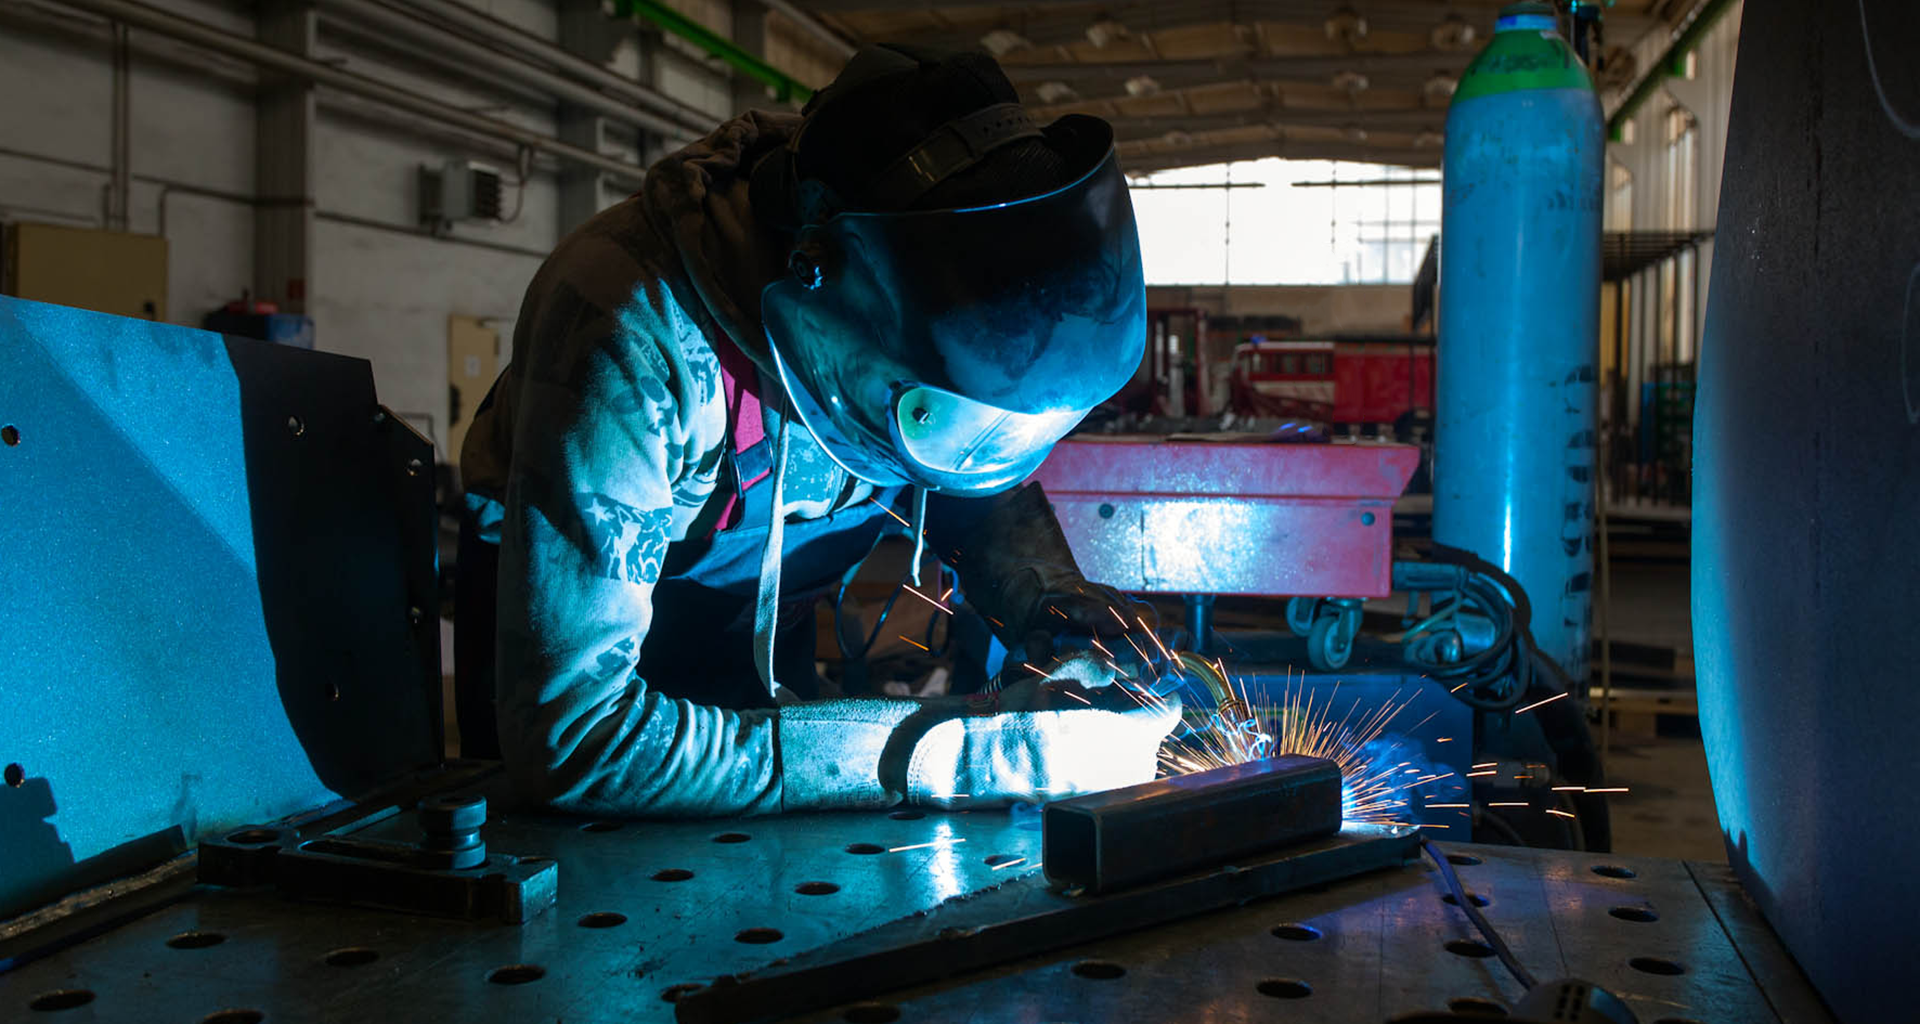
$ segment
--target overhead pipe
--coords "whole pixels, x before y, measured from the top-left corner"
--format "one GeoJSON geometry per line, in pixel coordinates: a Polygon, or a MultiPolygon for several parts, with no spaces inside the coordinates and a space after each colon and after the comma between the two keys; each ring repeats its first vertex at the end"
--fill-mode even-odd
{"type": "Polygon", "coordinates": [[[772,88],[778,100],[805,103],[813,94],[810,88],[706,26],[657,0],[615,0],[615,11],[623,17],[640,18],[686,40],[740,72],[772,88]]]}
{"type": "Polygon", "coordinates": [[[1653,93],[1660,89],[1665,78],[1682,73],[1681,61],[1699,44],[1706,34],[1738,0],[1707,0],[1695,12],[1692,18],[1675,35],[1672,43],[1634,87],[1607,121],[1608,137],[1610,141],[1621,141],[1623,127],[1653,93]]]}
{"type": "Polygon", "coordinates": [[[539,37],[452,0],[384,0],[383,5],[403,11],[453,34],[469,36],[511,54],[548,65],[559,74],[576,79],[617,98],[635,103],[703,135],[712,128],[712,115],[613,72],[550,41],[539,37]]]}
{"type": "Polygon", "coordinates": [[[835,54],[843,59],[852,57],[856,51],[856,47],[827,26],[812,14],[801,9],[787,0],[759,0],[764,8],[779,14],[785,19],[827,45],[835,54]]]}
{"type": "Polygon", "coordinates": [[[370,27],[393,36],[431,47],[456,60],[513,79],[559,99],[613,120],[686,141],[703,136],[709,125],[697,130],[628,104],[600,92],[459,37],[414,16],[367,0],[320,0],[324,17],[350,16],[344,23],[370,27]]]}
{"type": "Polygon", "coordinates": [[[60,4],[172,38],[319,85],[370,99],[391,107],[494,138],[636,182],[643,178],[645,168],[497,119],[476,114],[432,98],[219,30],[207,24],[130,0],[56,0],[60,4]]]}

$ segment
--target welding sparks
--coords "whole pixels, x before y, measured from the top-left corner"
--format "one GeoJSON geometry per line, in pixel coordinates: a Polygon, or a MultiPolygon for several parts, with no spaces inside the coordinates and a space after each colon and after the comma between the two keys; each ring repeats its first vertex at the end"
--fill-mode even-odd
{"type": "Polygon", "coordinates": [[[1498,762],[1486,762],[1484,763],[1478,763],[1471,765],[1471,768],[1476,770],[1497,767],[1498,762]]]}
{"type": "Polygon", "coordinates": [[[1587,788],[1585,792],[1594,794],[1615,793],[1625,793],[1629,791],[1627,787],[1609,787],[1605,788],[1587,788]]]}
{"type": "Polygon", "coordinates": [[[925,843],[898,847],[888,849],[887,852],[899,852],[941,846],[957,845],[966,842],[966,838],[954,838],[945,840],[937,840],[925,843]]]}
{"type": "Polygon", "coordinates": [[[938,598],[942,602],[946,602],[955,591],[955,587],[950,587],[938,598]]]}
{"type": "Polygon", "coordinates": [[[993,866],[992,870],[996,871],[1026,862],[1027,858],[1018,858],[1013,860],[1007,861],[993,866]]]}
{"type": "Polygon", "coordinates": [[[1493,776],[1499,773],[1495,770],[1486,770],[1482,771],[1471,771],[1466,773],[1465,777],[1470,778],[1493,776]]]}
{"type": "Polygon", "coordinates": [[[1577,816],[1573,814],[1559,809],[1549,808],[1545,810],[1547,814],[1565,818],[1572,819],[1577,816]]]}
{"type": "Polygon", "coordinates": [[[1337,684],[1324,700],[1304,688],[1290,687],[1278,705],[1255,705],[1242,682],[1227,673],[1224,664],[1183,652],[1169,657],[1175,668],[1196,678],[1215,694],[1215,709],[1203,720],[1188,719],[1189,734],[1166,745],[1160,756],[1166,774],[1186,774],[1290,753],[1333,760],[1342,774],[1344,821],[1405,826],[1411,792],[1452,774],[1426,775],[1409,760],[1389,761],[1403,749],[1397,740],[1380,749],[1388,724],[1415,699],[1400,700],[1398,693],[1364,713],[1358,697],[1343,715],[1336,716],[1337,684]]]}
{"type": "Polygon", "coordinates": [[[942,603],[940,603],[931,597],[926,596],[917,590],[915,590],[909,586],[903,586],[900,589],[915,597],[918,597],[930,605],[932,605],[938,609],[940,609],[949,615],[953,614],[955,609],[951,609],[942,603]]]}
{"type": "Polygon", "coordinates": [[[877,506],[902,525],[910,529],[912,528],[910,523],[890,508],[876,499],[871,497],[868,500],[877,506]]]}
{"type": "Polygon", "coordinates": [[[1050,674],[1029,663],[1022,663],[1022,667],[1037,674],[1050,681],[1055,680],[1050,674]]]}
{"type": "Polygon", "coordinates": [[[1491,802],[1486,805],[1489,807],[1526,807],[1530,805],[1526,802],[1491,802]]]}
{"type": "Polygon", "coordinates": [[[904,635],[899,635],[899,638],[909,644],[924,651],[931,652],[931,649],[925,645],[914,640],[904,635]]]}
{"type": "Polygon", "coordinates": [[[1544,705],[1564,698],[1570,695],[1566,691],[1554,696],[1517,709],[1512,713],[1516,715],[1525,713],[1544,705]]]}

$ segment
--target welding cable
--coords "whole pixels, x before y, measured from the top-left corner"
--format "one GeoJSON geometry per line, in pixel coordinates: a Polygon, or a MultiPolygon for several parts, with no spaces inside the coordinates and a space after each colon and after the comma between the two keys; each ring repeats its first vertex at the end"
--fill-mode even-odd
{"type": "Polygon", "coordinates": [[[1420,843],[1435,864],[1449,888],[1454,900],[1516,980],[1527,990],[1536,986],[1536,979],[1517,959],[1505,942],[1467,895],[1450,863],[1431,841],[1423,838],[1420,843]]]}
{"type": "Polygon", "coordinates": [[[1504,712],[1519,706],[1532,681],[1531,644],[1524,631],[1517,628],[1511,598],[1497,580],[1481,572],[1469,570],[1460,584],[1461,605],[1473,604],[1492,619],[1496,628],[1494,640],[1488,647],[1455,663],[1429,662],[1415,658],[1410,647],[1406,653],[1409,662],[1425,670],[1430,677],[1451,689],[1455,698],[1482,712],[1504,712]],[[1503,684],[1496,695],[1482,692],[1498,684],[1503,684]]]}

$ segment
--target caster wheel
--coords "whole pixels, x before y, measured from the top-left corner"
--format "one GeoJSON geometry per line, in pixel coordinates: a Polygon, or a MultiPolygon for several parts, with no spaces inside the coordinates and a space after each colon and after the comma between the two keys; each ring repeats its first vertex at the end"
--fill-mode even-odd
{"type": "Polygon", "coordinates": [[[1322,671],[1333,671],[1344,667],[1348,662],[1352,653],[1352,635],[1342,636],[1341,616],[1326,616],[1314,622],[1308,635],[1308,652],[1310,664],[1322,671]]]}
{"type": "Polygon", "coordinates": [[[1303,637],[1309,636],[1314,625],[1314,618],[1319,601],[1315,598],[1307,597],[1294,597],[1289,599],[1286,608],[1286,621],[1290,631],[1296,636],[1303,637]]]}

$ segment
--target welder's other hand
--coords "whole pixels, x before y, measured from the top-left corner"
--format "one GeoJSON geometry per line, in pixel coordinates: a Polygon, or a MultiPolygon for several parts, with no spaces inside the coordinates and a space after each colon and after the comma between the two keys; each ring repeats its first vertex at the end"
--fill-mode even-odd
{"type": "Polygon", "coordinates": [[[1178,698],[1159,700],[1107,685],[1087,689],[1076,680],[1059,683],[1037,679],[1012,685],[1000,695],[999,712],[948,719],[930,727],[913,747],[907,767],[907,794],[910,803],[940,807],[997,806],[1012,802],[1039,802],[1142,783],[1155,777],[1160,743],[1181,722],[1178,698]]]}

